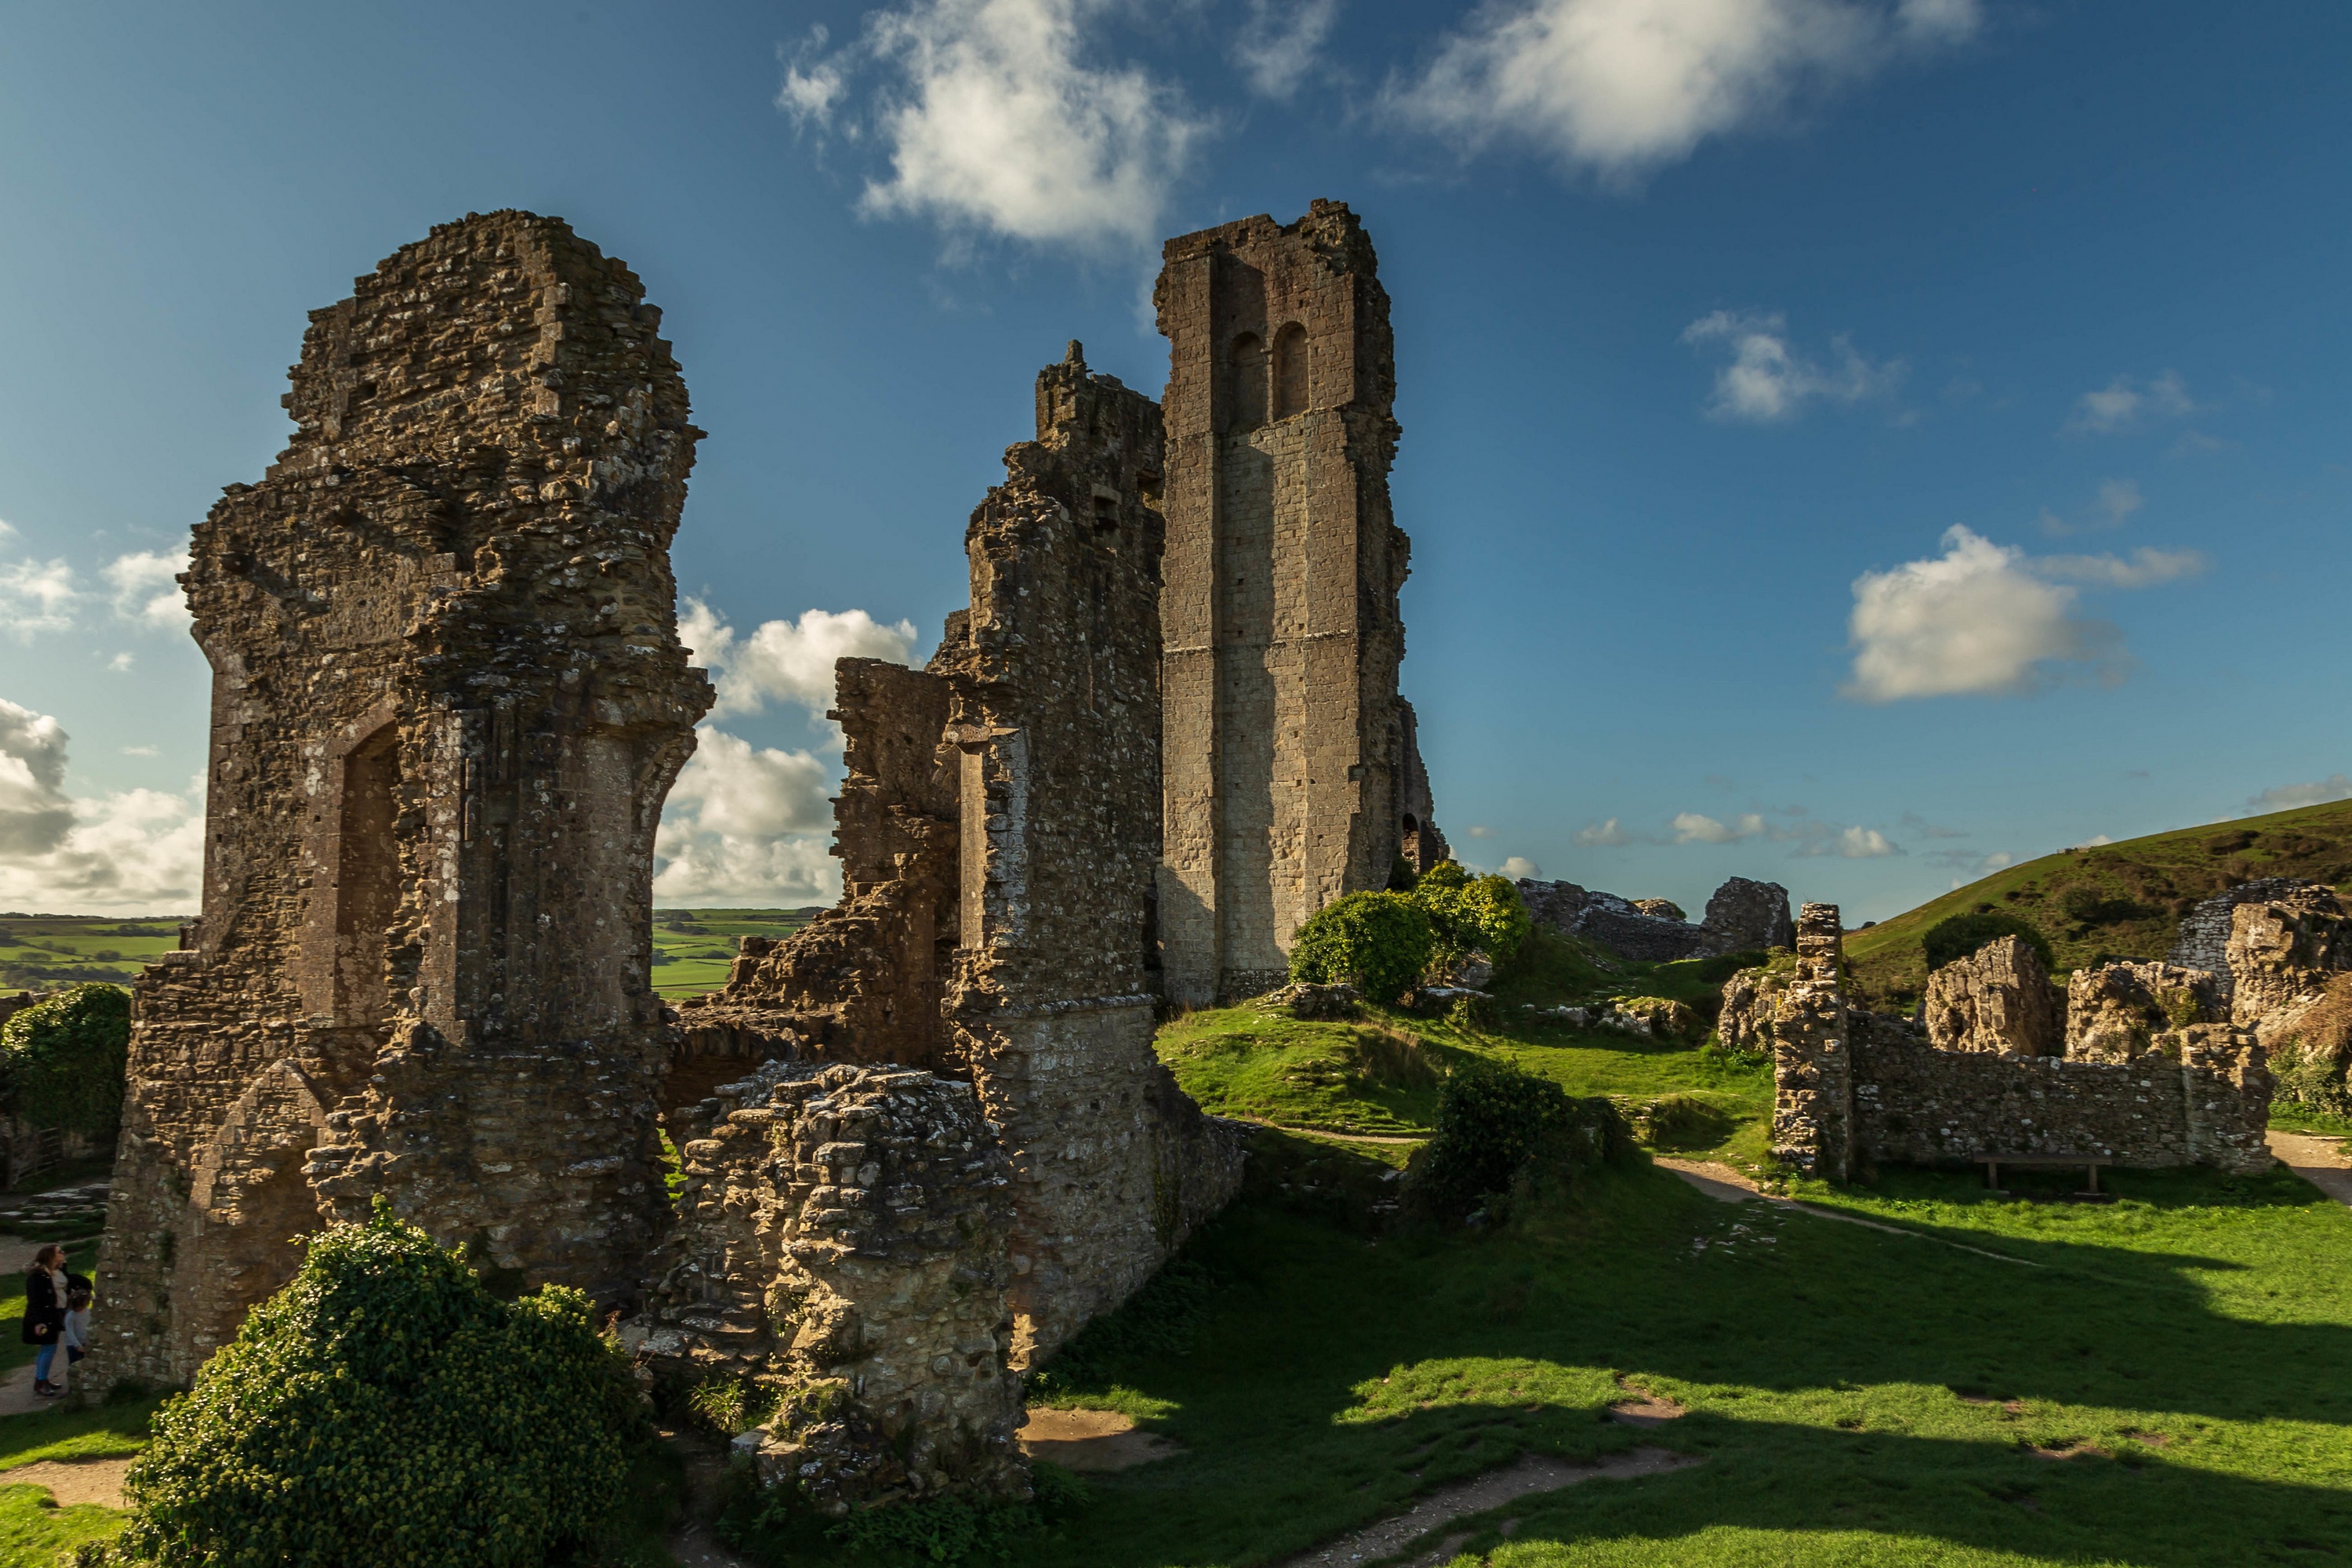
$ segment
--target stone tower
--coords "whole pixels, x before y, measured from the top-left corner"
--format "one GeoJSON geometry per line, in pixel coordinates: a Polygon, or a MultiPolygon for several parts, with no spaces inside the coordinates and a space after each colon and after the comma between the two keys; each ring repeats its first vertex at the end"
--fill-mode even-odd
{"type": "Polygon", "coordinates": [[[1412,774],[1397,682],[1403,641],[1397,596],[1408,569],[1409,540],[1392,521],[1387,479],[1400,429],[1391,414],[1395,381],[1389,308],[1370,242],[1346,205],[1318,200],[1302,220],[1286,226],[1262,216],[1168,241],[1154,300],[1172,359],[1164,404],[1168,543],[1162,591],[1165,832],[1157,913],[1170,1001],[1202,1005],[1280,984],[1293,931],[1310,914],[1343,894],[1386,886],[1401,850],[1412,774]]]}
{"type": "Polygon", "coordinates": [[[258,486],[234,485],[194,533],[187,594],[214,677],[204,913],[186,943],[139,982],[124,1125],[110,1217],[100,1373],[181,1383],[299,1262],[291,1238],[387,1197],[395,1209],[508,1281],[573,1283],[609,1301],[627,1297],[662,1209],[654,1106],[670,1050],[649,972],[651,847],[662,805],[711,695],[677,640],[669,557],[697,439],[681,376],[635,276],[555,220],[509,210],[440,226],[358,281],[354,297],[312,316],[288,398],[298,434],[258,486]]]}

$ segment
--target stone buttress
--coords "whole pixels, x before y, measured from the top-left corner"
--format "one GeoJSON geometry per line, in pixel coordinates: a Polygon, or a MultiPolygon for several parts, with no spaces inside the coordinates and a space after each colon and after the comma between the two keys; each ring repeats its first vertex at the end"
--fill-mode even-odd
{"type": "Polygon", "coordinates": [[[1397,595],[1408,572],[1409,541],[1392,519],[1387,478],[1399,434],[1389,304],[1368,236],[1345,205],[1318,200],[1305,217],[1286,226],[1262,216],[1168,241],[1155,298],[1160,329],[1171,346],[1165,402],[1167,556],[1160,604],[1166,833],[1157,895],[1169,1000],[1195,1006],[1260,993],[1284,983],[1292,932],[1310,915],[1345,893],[1387,887],[1400,855],[1433,865],[1443,851],[1397,684],[1404,641],[1397,595]]]}
{"type": "Polygon", "coordinates": [[[299,1262],[291,1237],[363,1215],[375,1194],[498,1277],[578,1285],[605,1301],[627,1299],[662,1212],[654,1104],[670,1050],[648,970],[653,837],[662,805],[711,697],[677,640],[668,554],[697,440],[683,382],[637,278],[556,220],[502,211],[441,226],[359,280],[353,298],[313,314],[288,399],[298,434],[258,486],[234,485],[194,533],[186,591],[214,679],[203,914],[186,948],[141,979],[106,1258],[100,1376],[182,1382],[299,1262]]]}

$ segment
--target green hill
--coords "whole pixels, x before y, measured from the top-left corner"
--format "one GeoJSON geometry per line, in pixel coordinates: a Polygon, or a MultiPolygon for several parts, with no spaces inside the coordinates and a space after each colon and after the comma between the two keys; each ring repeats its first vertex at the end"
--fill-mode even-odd
{"type": "Polygon", "coordinates": [[[1900,916],[1849,935],[1845,944],[1853,986],[1874,1007],[1907,1011],[1920,997],[1927,973],[1921,946],[1927,931],[1948,916],[1999,910],[2030,921],[2049,938],[2060,973],[2114,959],[2161,959],[2171,946],[2182,918],[2196,901],[2259,877],[2293,876],[2352,889],[2352,800],[2242,819],[2059,853],[2005,868],[1900,916]]]}

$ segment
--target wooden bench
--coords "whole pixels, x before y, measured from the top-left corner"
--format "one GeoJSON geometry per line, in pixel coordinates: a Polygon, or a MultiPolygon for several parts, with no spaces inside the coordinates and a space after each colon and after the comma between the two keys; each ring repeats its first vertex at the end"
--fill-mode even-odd
{"type": "Polygon", "coordinates": [[[2083,1167],[2086,1173],[2086,1188],[2066,1196],[2073,1202],[2107,1203],[2114,1201],[2114,1194],[2099,1190],[2098,1170],[2112,1163],[2110,1157],[2076,1154],[2000,1153],[1978,1155],[1975,1162],[1986,1166],[1986,1186],[1994,1193],[2008,1195],[1998,1180],[2001,1165],[2029,1168],[2056,1168],[2083,1167]]]}

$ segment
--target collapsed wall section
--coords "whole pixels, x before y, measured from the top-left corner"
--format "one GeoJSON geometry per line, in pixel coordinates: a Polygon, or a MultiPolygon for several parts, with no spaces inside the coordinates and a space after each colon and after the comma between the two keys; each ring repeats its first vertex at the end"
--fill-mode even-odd
{"type": "Polygon", "coordinates": [[[554,219],[503,211],[438,227],[358,281],[353,298],[313,314],[288,399],[297,436],[259,485],[234,485],[194,533],[185,588],[213,680],[203,915],[184,951],[141,978],[102,1287],[109,1303],[98,1375],[181,1383],[299,1262],[293,1238],[386,1195],[398,1212],[498,1273],[625,1299],[662,1211],[654,1104],[669,1050],[649,976],[651,847],[662,803],[711,696],[677,638],[668,555],[696,442],[684,384],[636,277],[554,219]]]}
{"type": "Polygon", "coordinates": [[[1407,574],[1410,542],[1392,520],[1387,479],[1398,437],[1390,309],[1369,237],[1344,204],[1319,200],[1289,226],[1261,216],[1168,241],[1155,298],[1160,329],[1171,346],[1165,403],[1167,556],[1160,605],[1166,820],[1158,906],[1169,999],[1188,1005],[1258,994],[1284,983],[1292,932],[1310,915],[1342,894],[1387,886],[1401,851],[1433,865],[1444,844],[1432,824],[1396,683],[1404,644],[1397,595],[1407,574]]]}

